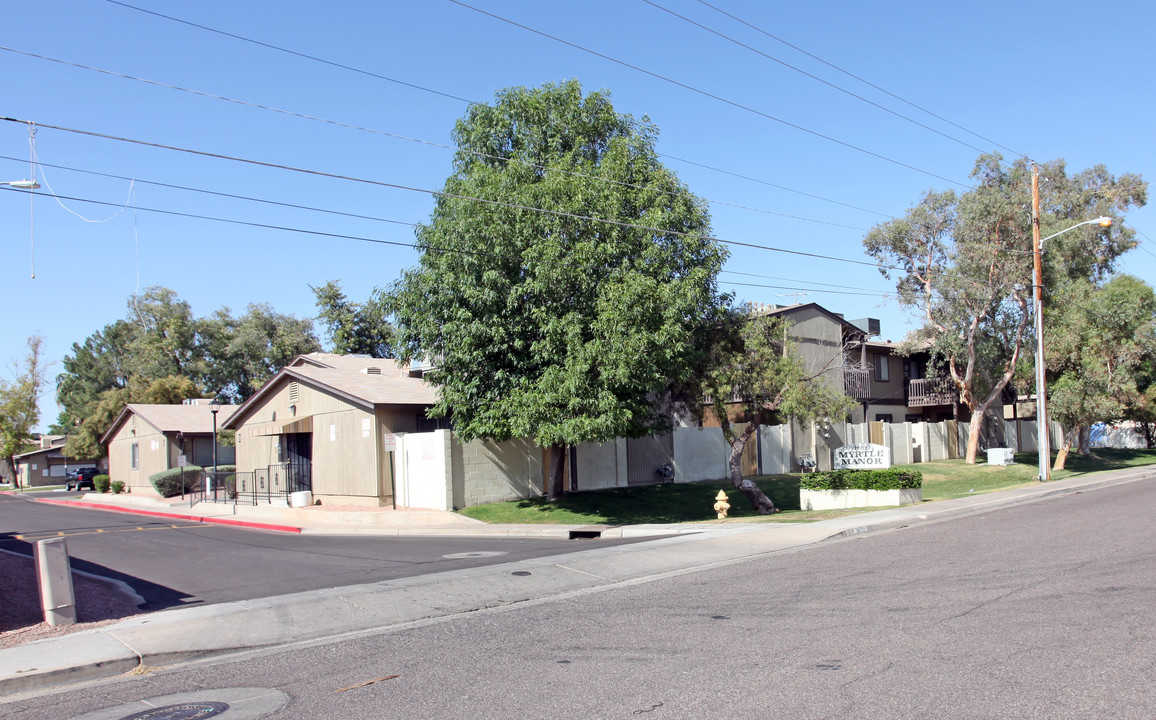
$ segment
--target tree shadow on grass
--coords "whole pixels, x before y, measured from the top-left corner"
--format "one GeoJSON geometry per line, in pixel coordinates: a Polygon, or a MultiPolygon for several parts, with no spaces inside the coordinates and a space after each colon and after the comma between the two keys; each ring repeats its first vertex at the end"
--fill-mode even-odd
{"type": "MultiPolygon", "coordinates": [[[[530,515],[540,512],[543,518],[564,511],[578,516],[572,521],[617,525],[678,523],[717,519],[713,506],[719,490],[726,491],[731,507],[729,517],[757,516],[748,500],[728,482],[675,483],[570,493],[552,503],[541,496],[512,502],[519,510],[530,515]]],[[[759,476],[754,479],[779,510],[799,510],[799,478],[795,476],[759,476]]]]}

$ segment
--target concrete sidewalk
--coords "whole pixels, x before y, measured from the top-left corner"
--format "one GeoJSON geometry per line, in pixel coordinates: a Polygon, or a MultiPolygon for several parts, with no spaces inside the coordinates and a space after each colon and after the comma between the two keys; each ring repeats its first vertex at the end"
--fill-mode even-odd
{"type": "MultiPolygon", "coordinates": [[[[100,628],[0,651],[0,693],[11,693],[124,673],[140,666],[155,667],[235,652],[305,641],[321,641],[439,616],[528,601],[701,570],[806,546],[831,538],[844,537],[995,510],[1040,499],[1156,477],[1156,465],[1107,473],[996,493],[866,513],[807,524],[767,523],[704,524],[619,528],[621,534],[680,534],[645,543],[578,551],[571,554],[367,584],[244,601],[152,613],[100,628]]],[[[452,526],[448,523],[381,525],[382,533],[417,534],[435,531],[465,535],[514,534],[516,530],[477,526],[471,522],[452,526]]],[[[331,524],[301,526],[310,531],[334,531],[331,524]]]]}

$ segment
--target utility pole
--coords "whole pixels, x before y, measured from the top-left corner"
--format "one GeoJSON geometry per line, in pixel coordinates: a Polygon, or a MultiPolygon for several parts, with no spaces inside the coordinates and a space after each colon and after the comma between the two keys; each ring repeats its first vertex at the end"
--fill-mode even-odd
{"type": "Polygon", "coordinates": [[[1032,171],[1032,222],[1034,273],[1034,300],[1036,343],[1037,440],[1039,457],[1039,468],[1038,479],[1041,483],[1050,481],[1050,448],[1047,423],[1046,400],[1046,380],[1044,366],[1044,349],[1042,307],[1042,252],[1040,236],[1039,193],[1038,167],[1033,162],[1032,171]]]}

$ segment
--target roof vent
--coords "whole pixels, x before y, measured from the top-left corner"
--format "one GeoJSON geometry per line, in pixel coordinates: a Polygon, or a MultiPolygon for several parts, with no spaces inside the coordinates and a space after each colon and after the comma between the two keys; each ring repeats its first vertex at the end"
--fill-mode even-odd
{"type": "Polygon", "coordinates": [[[381,375],[381,368],[377,367],[367,367],[360,371],[368,375],[381,375]]]}

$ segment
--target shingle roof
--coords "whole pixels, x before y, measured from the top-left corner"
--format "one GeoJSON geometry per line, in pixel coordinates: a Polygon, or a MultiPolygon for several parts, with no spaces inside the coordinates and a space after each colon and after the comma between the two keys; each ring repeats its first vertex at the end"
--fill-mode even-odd
{"type": "MultiPolygon", "coordinates": [[[[162,432],[207,433],[213,433],[213,418],[210,405],[206,404],[187,405],[183,404],[170,405],[166,404],[138,404],[132,403],[125,407],[162,432]]],[[[239,407],[234,405],[221,405],[217,417],[218,426],[224,422],[239,407]]]]}
{"type": "Polygon", "coordinates": [[[368,409],[378,405],[434,405],[438,400],[437,388],[419,377],[411,377],[409,366],[395,360],[317,352],[300,356],[283,369],[243,404],[235,415],[237,424],[242,423],[252,410],[260,406],[266,396],[283,383],[294,379],[307,385],[330,391],[368,409]]]}

